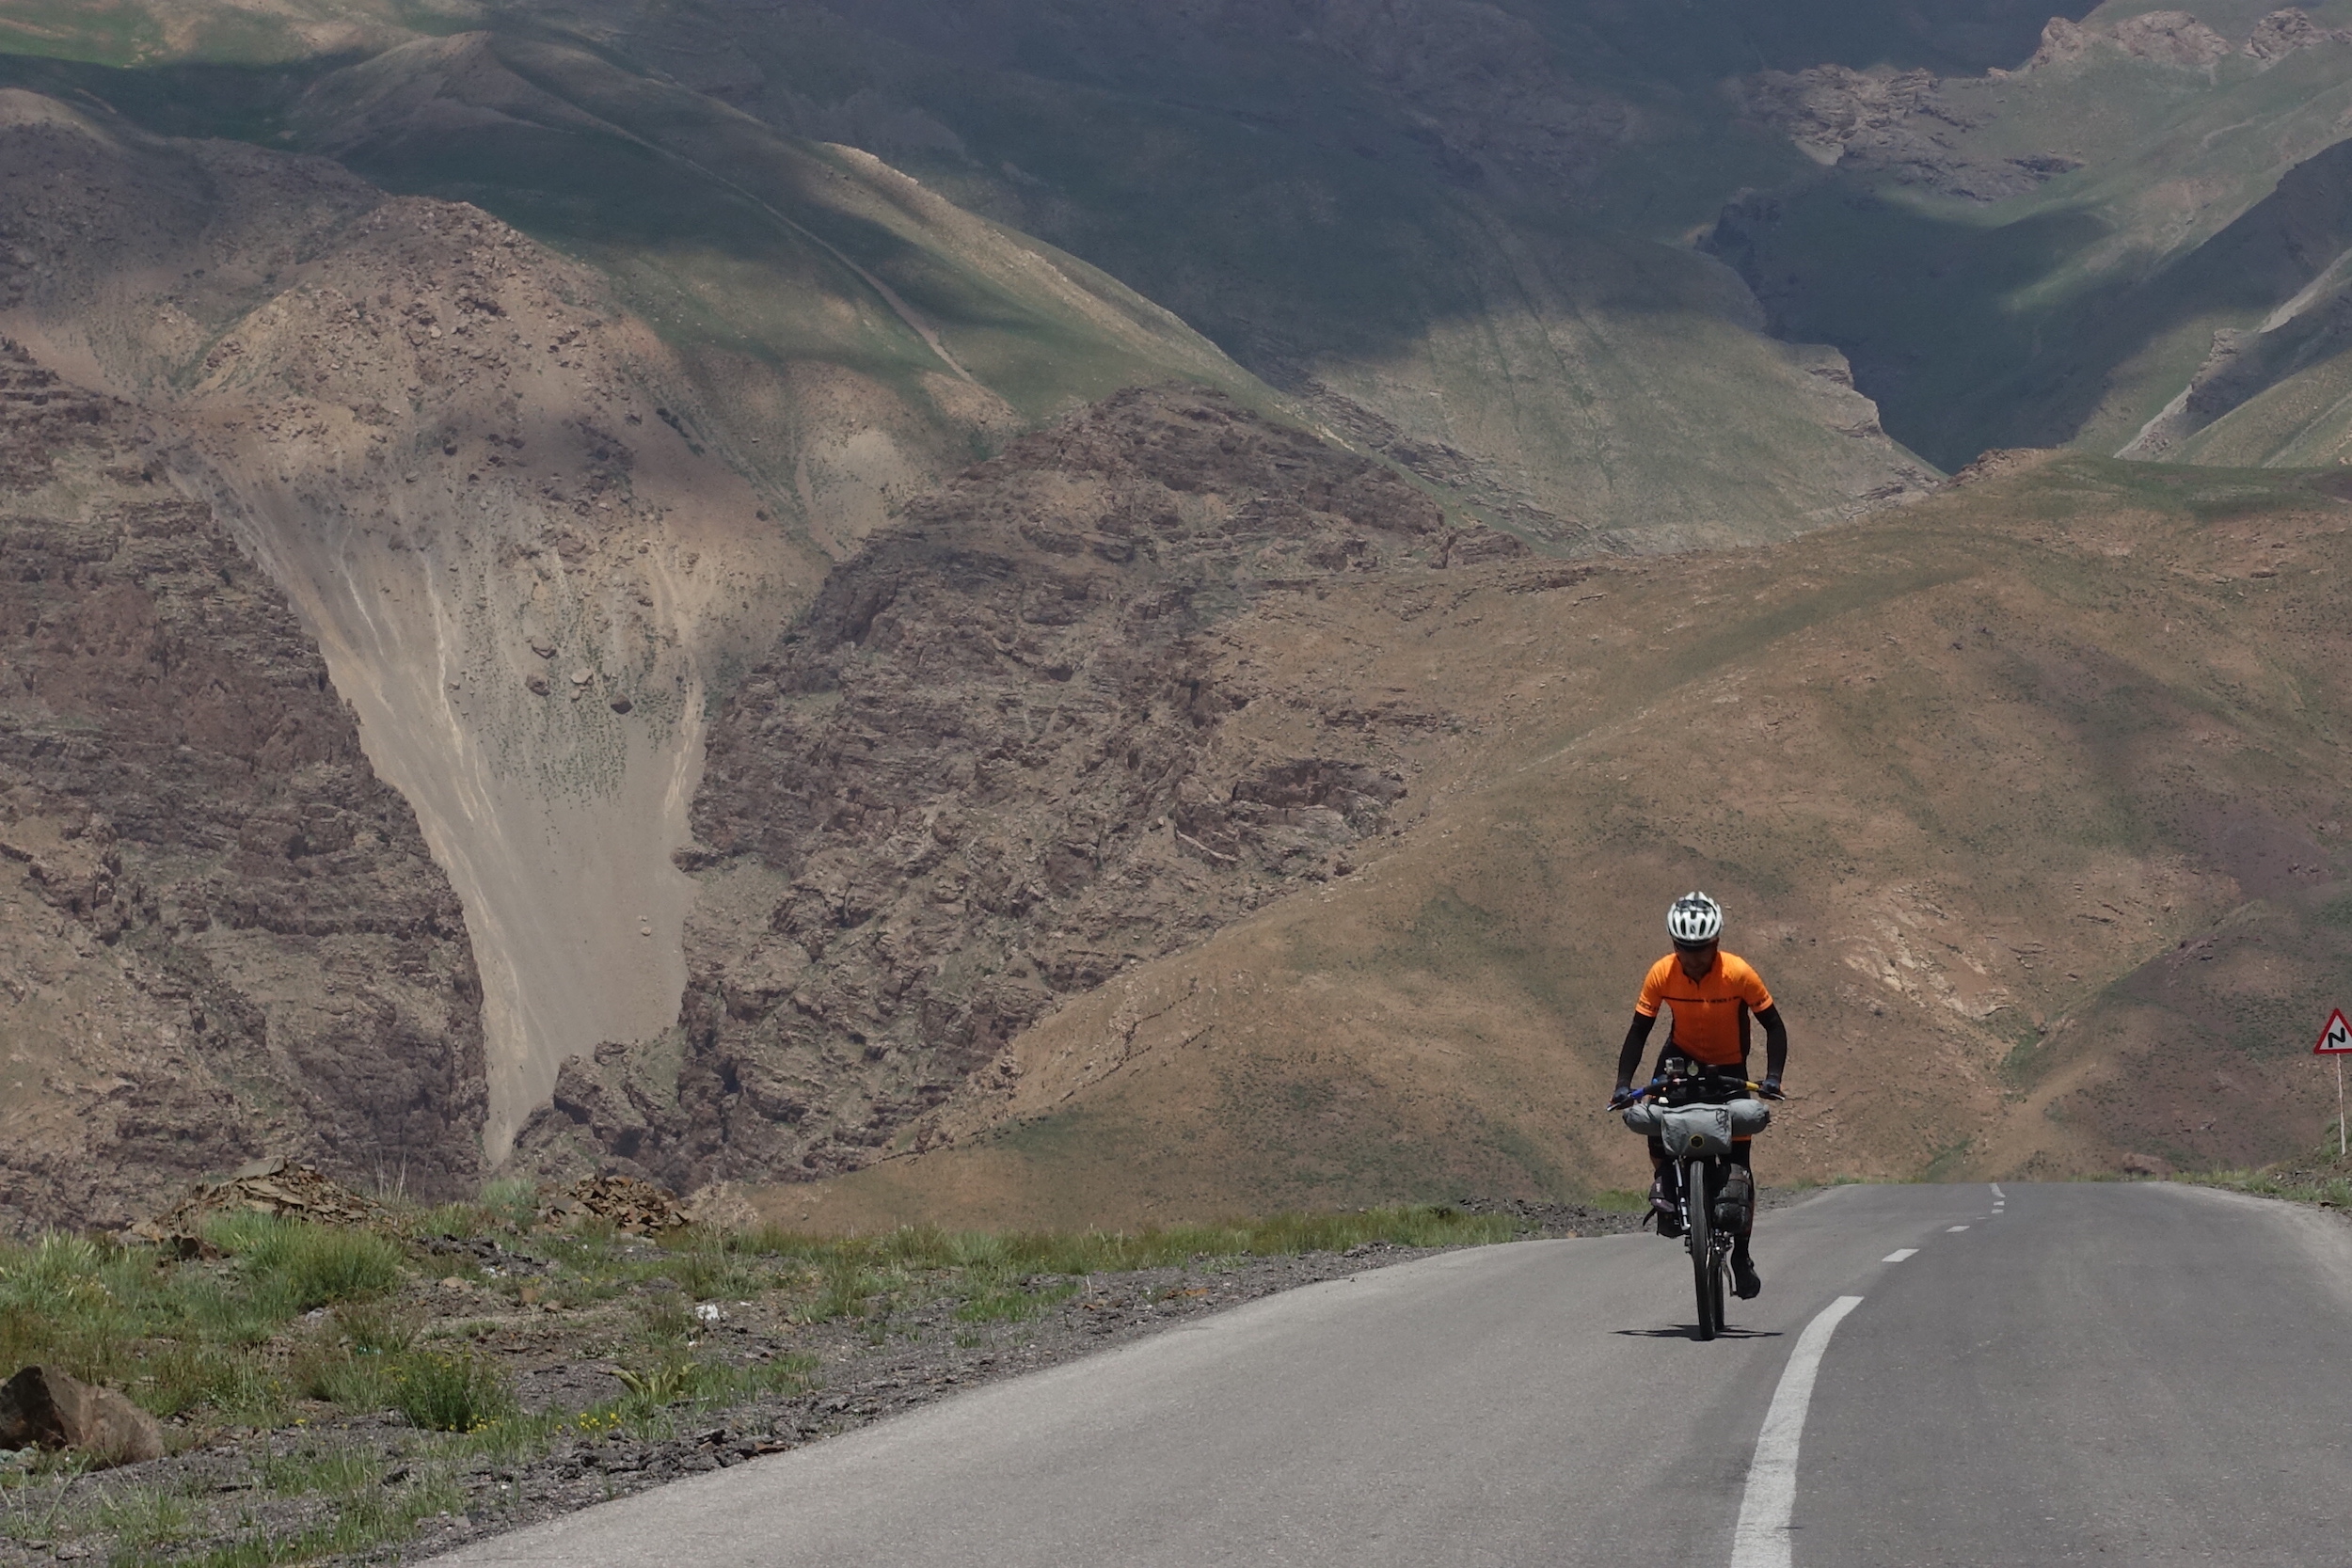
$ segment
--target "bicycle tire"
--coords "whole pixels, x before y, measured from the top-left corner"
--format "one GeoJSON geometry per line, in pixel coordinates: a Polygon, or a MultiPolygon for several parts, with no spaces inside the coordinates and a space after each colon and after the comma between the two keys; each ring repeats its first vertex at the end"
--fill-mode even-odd
{"type": "Polygon", "coordinates": [[[1686,1238],[1692,1262],[1697,1318],[1696,1338],[1701,1341],[1712,1340],[1720,1330],[1721,1318],[1719,1286],[1711,1288],[1709,1276],[1715,1273],[1711,1215],[1706,1194],[1706,1173],[1704,1164],[1693,1160],[1683,1164],[1683,1204],[1686,1214],[1686,1238]]]}

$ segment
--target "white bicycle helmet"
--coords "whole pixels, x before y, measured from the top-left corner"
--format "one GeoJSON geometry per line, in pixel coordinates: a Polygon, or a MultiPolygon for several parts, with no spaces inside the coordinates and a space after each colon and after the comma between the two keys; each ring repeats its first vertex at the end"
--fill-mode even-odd
{"type": "Polygon", "coordinates": [[[1669,909],[1667,926],[1672,940],[1678,945],[1695,945],[1718,940],[1724,918],[1720,905],[1706,893],[1693,891],[1677,899],[1669,909]]]}

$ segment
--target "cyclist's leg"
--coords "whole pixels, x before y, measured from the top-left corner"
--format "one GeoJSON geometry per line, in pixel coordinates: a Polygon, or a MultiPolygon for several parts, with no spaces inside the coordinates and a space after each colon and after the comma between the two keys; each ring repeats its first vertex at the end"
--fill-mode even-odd
{"type": "Polygon", "coordinates": [[[1670,1237],[1680,1235],[1681,1229],[1678,1208],[1679,1196],[1677,1165],[1668,1158],[1661,1139],[1653,1133],[1647,1140],[1647,1150],[1653,1165],[1653,1183],[1650,1192],[1650,1204],[1660,1234],[1670,1237]]]}
{"type": "Polygon", "coordinates": [[[1752,1162],[1753,1140],[1741,1140],[1734,1143],[1729,1159],[1730,1165],[1736,1167],[1747,1183],[1749,1194],[1748,1201],[1744,1205],[1740,1223],[1735,1234],[1737,1250],[1742,1255],[1746,1255],[1753,1226],[1755,1191],[1752,1162]]]}
{"type": "Polygon", "coordinates": [[[1749,1196],[1740,1227],[1735,1235],[1731,1262],[1736,1292],[1741,1299],[1752,1299],[1760,1292],[1761,1281],[1749,1250],[1755,1205],[1752,1161],[1753,1140],[1735,1142],[1730,1161],[1745,1179],[1749,1187],[1749,1196]]]}

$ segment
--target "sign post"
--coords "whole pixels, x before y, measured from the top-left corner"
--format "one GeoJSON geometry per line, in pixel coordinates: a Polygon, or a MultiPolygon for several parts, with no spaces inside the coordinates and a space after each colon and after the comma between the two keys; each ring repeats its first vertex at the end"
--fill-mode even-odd
{"type": "Polygon", "coordinates": [[[2344,1056],[2352,1053],[2352,1025],[2340,1008],[2331,1011],[2327,1026],[2313,1048],[2313,1053],[2331,1056],[2335,1064],[2339,1106],[2339,1132],[2340,1159],[2352,1151],[2352,1146],[2347,1145],[2345,1123],[2345,1096],[2344,1071],[2344,1056]]]}

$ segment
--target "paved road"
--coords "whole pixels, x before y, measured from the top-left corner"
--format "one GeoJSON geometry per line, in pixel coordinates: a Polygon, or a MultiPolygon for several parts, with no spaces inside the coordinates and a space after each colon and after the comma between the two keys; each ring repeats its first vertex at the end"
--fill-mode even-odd
{"type": "Polygon", "coordinates": [[[1756,1246],[1769,1287],[1713,1344],[1690,1340],[1689,1272],[1678,1247],[1648,1236],[1512,1244],[1451,1254],[1274,1297],[1089,1359],[982,1389],[807,1449],[740,1465],[470,1546],[438,1562],[697,1568],[1037,1568],[1203,1565],[1709,1565],[1845,1568],[2072,1563],[2307,1565],[2352,1560],[2346,1430],[2352,1423],[2352,1227],[2312,1212],[2182,1186],[1845,1187],[1763,1218],[1756,1246]],[[1776,1523],[1763,1451],[1797,1461],[1791,1513],[1776,1523]],[[1792,1363],[1806,1341],[1820,1351],[1809,1405],[1791,1426],[1792,1363]]]}

